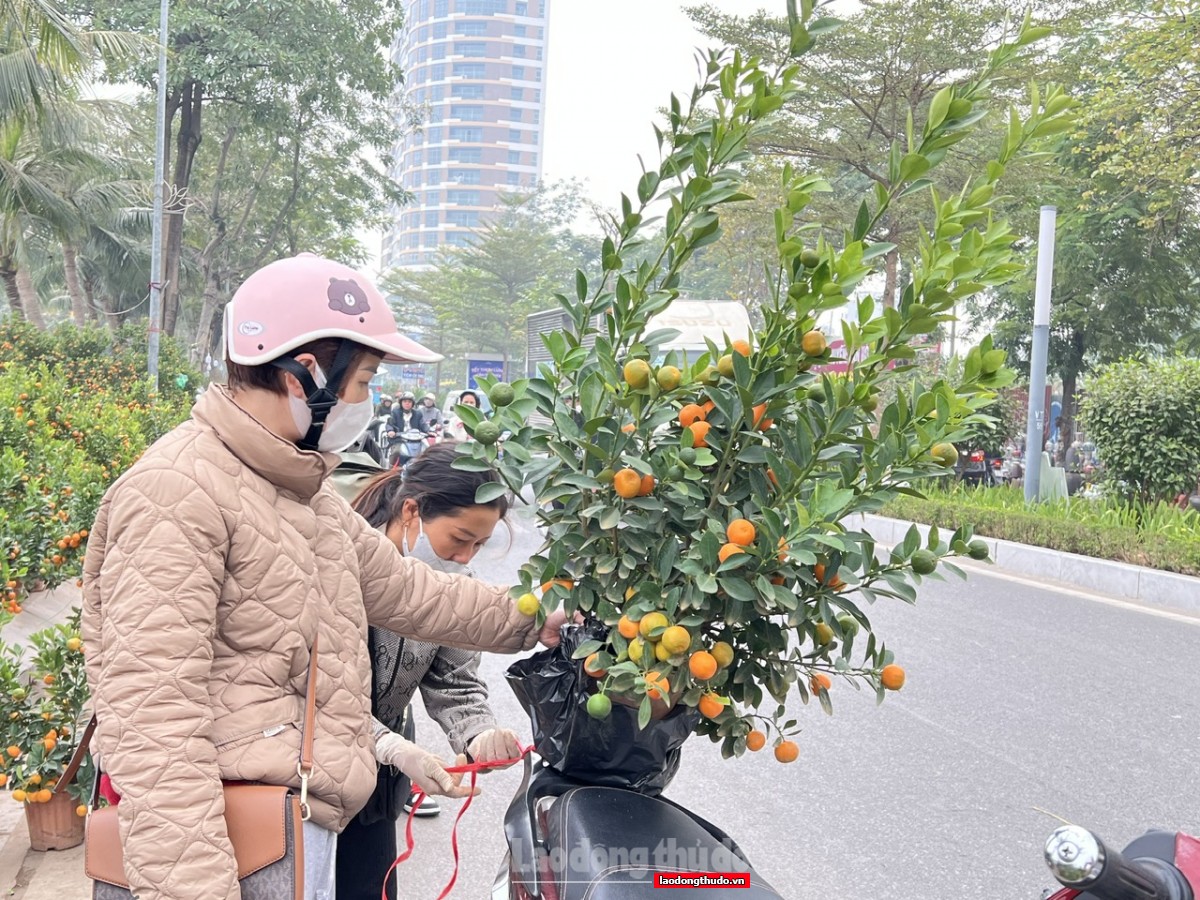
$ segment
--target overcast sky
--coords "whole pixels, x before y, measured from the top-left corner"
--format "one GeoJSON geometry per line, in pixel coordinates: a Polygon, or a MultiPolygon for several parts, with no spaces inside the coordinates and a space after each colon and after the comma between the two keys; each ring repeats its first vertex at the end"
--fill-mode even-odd
{"type": "MultiPolygon", "coordinates": [[[[549,182],[572,178],[584,180],[587,194],[606,207],[616,208],[622,190],[632,197],[641,171],[636,157],[641,153],[649,165],[657,163],[657,147],[652,128],[658,109],[667,106],[672,91],[684,98],[698,79],[695,61],[696,49],[710,44],[696,31],[682,9],[687,4],[673,0],[551,0],[546,73],[546,127],[542,178],[549,182]]],[[[714,6],[726,12],[747,14],[763,7],[785,13],[785,0],[710,0],[714,6]]]]}
{"type": "MultiPolygon", "coordinates": [[[[546,73],[546,100],[543,177],[546,182],[580,179],[588,197],[608,208],[617,208],[621,191],[633,195],[641,172],[637,157],[640,152],[649,165],[657,161],[657,147],[652,128],[658,109],[667,106],[671,92],[687,94],[696,81],[695,51],[707,45],[682,10],[685,5],[698,5],[699,0],[551,0],[546,73]]],[[[785,0],[709,0],[715,7],[730,13],[748,14],[765,7],[782,15],[786,12],[785,0]]],[[[361,234],[372,259],[370,269],[377,265],[381,239],[379,234],[361,234]]],[[[589,227],[592,222],[581,218],[579,227],[589,227]]]]}
{"type": "MultiPolygon", "coordinates": [[[[697,49],[712,44],[695,30],[682,8],[707,3],[724,12],[746,16],[762,8],[781,17],[786,14],[786,0],[550,0],[546,77],[543,178],[546,183],[579,178],[588,197],[607,208],[617,209],[621,191],[633,196],[641,173],[638,154],[650,165],[658,163],[657,148],[652,126],[673,91],[683,99],[698,80],[695,58],[697,49]]],[[[844,15],[858,7],[856,0],[834,0],[824,9],[844,15]]],[[[369,251],[377,258],[380,247],[379,235],[362,235],[369,251]]],[[[591,219],[581,219],[576,226],[590,229],[591,219]]]]}

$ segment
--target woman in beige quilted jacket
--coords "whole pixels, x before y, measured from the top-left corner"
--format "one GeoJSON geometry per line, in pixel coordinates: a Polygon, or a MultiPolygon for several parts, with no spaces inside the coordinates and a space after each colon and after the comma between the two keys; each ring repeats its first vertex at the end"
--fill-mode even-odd
{"type": "MultiPolygon", "coordinates": [[[[83,628],[89,683],[99,724],[93,746],[117,793],[126,878],[138,900],[239,898],[237,871],[223,815],[222,780],[301,787],[297,770],[310,649],[319,635],[314,771],[307,784],[311,818],[305,825],[306,898],[332,898],[335,838],[369,798],[376,783],[376,751],[370,716],[371,665],[366,640],[368,623],[419,640],[468,649],[513,652],[532,647],[539,635],[535,620],[520,615],[505,591],[462,576],[438,572],[400,554],[384,534],[371,527],[325,482],[341,451],[361,434],[373,414],[368,386],[381,360],[427,362],[441,358],[398,333],[383,295],[360,273],[332,261],[306,255],[270,264],[247,279],[224,311],[229,386],[213,386],[199,399],[190,419],[152,446],[110,489],[100,506],[85,560],[83,628]]],[[[450,778],[432,756],[421,764],[437,780],[450,778]]],[[[551,643],[561,620],[553,619],[540,632],[551,643]]]]}

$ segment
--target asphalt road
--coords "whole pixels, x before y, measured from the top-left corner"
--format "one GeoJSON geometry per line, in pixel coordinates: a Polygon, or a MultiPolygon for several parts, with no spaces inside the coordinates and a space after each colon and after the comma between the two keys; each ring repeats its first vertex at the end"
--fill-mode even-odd
{"type": "MultiPolygon", "coordinates": [[[[908,672],[908,685],[881,706],[847,684],[834,682],[834,717],[795,702],[804,728],[800,761],[785,767],[765,753],[725,761],[708,741],[691,741],[669,796],[719,825],[739,842],[757,869],[786,897],[798,900],[898,900],[1039,898],[1049,883],[1041,848],[1060,818],[1092,828],[1119,847],[1149,828],[1200,832],[1200,619],[1184,619],[986,574],[973,574],[968,582],[927,582],[914,608],[894,600],[871,609],[871,618],[908,672]]],[[[499,821],[520,779],[517,770],[482,777],[483,793],[468,810],[459,827],[461,864],[453,898],[485,898],[506,849],[499,821]]],[[[400,896],[408,900],[435,899],[453,870],[449,831],[459,803],[444,802],[442,816],[414,823],[415,856],[400,867],[400,896]]],[[[475,563],[481,577],[504,584],[538,541],[527,519],[515,518],[511,544],[501,530],[475,563]]],[[[487,656],[483,665],[499,720],[528,738],[528,723],[502,677],[511,657],[487,656]]],[[[417,740],[435,751],[449,752],[440,731],[419,712],[417,740]]]]}

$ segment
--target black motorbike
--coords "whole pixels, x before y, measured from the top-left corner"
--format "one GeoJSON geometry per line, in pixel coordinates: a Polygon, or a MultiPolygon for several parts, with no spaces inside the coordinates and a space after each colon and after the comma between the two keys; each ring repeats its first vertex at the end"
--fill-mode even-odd
{"type": "Polygon", "coordinates": [[[572,655],[581,643],[606,633],[606,628],[594,622],[564,627],[560,646],[513,663],[505,677],[530,718],[536,751],[525,756],[523,779],[504,817],[508,851],[493,885],[491,900],[627,900],[660,896],[659,888],[671,888],[670,897],[698,896],[711,900],[781,900],[783,895],[766,883],[734,840],[715,825],[661,795],[679,769],[682,745],[693,735],[700,716],[693,708],[677,704],[642,727],[634,706],[617,702],[604,719],[593,719],[585,710],[595,682],[572,655]]]}
{"type": "Polygon", "coordinates": [[[416,429],[410,429],[399,433],[390,432],[389,445],[389,463],[392,467],[404,469],[426,449],[429,436],[416,429]]]}
{"type": "Polygon", "coordinates": [[[1150,831],[1133,841],[1121,851],[1108,846],[1097,836],[1084,828],[1072,825],[1059,828],[1050,837],[1045,850],[1046,861],[1055,877],[1065,888],[1043,895],[1049,900],[1195,900],[1200,890],[1200,840],[1180,832],[1150,831]]]}
{"type": "Polygon", "coordinates": [[[782,896],[759,875],[733,839],[719,828],[671,800],[623,788],[596,785],[566,777],[532,754],[526,756],[524,777],[503,822],[509,850],[493,884],[491,900],[629,900],[657,896],[657,888],[675,888],[672,897],[693,896],[685,889],[696,888],[695,896],[716,900],[781,900],[782,896]]]}

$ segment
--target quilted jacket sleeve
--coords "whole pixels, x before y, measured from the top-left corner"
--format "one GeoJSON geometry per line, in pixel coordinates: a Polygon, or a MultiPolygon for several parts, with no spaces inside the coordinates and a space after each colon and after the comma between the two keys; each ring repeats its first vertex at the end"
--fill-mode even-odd
{"type": "Polygon", "coordinates": [[[368,621],[406,637],[465,649],[512,653],[533,648],[539,635],[534,619],[521,615],[505,589],[486,585],[470,577],[439,572],[412,558],[403,556],[387,538],[355,514],[347,513],[346,527],[359,553],[361,584],[368,621]]]}
{"type": "Polygon", "coordinates": [[[89,651],[89,675],[103,734],[103,763],[122,799],[118,807],[126,875],[138,900],[239,898],[236,867],[223,816],[222,788],[211,736],[213,719],[209,698],[209,679],[213,655],[212,643],[228,538],[221,511],[189,476],[167,469],[146,469],[121,481],[104,502],[102,559],[89,566],[95,581],[89,588],[93,627],[99,631],[98,659],[89,651]]]}
{"type": "Polygon", "coordinates": [[[440,647],[428,671],[420,682],[420,689],[427,712],[444,730],[451,746],[456,753],[464,752],[468,743],[476,736],[486,730],[497,727],[495,716],[487,703],[488,691],[478,672],[480,657],[478,653],[447,647],[440,647]]]}

